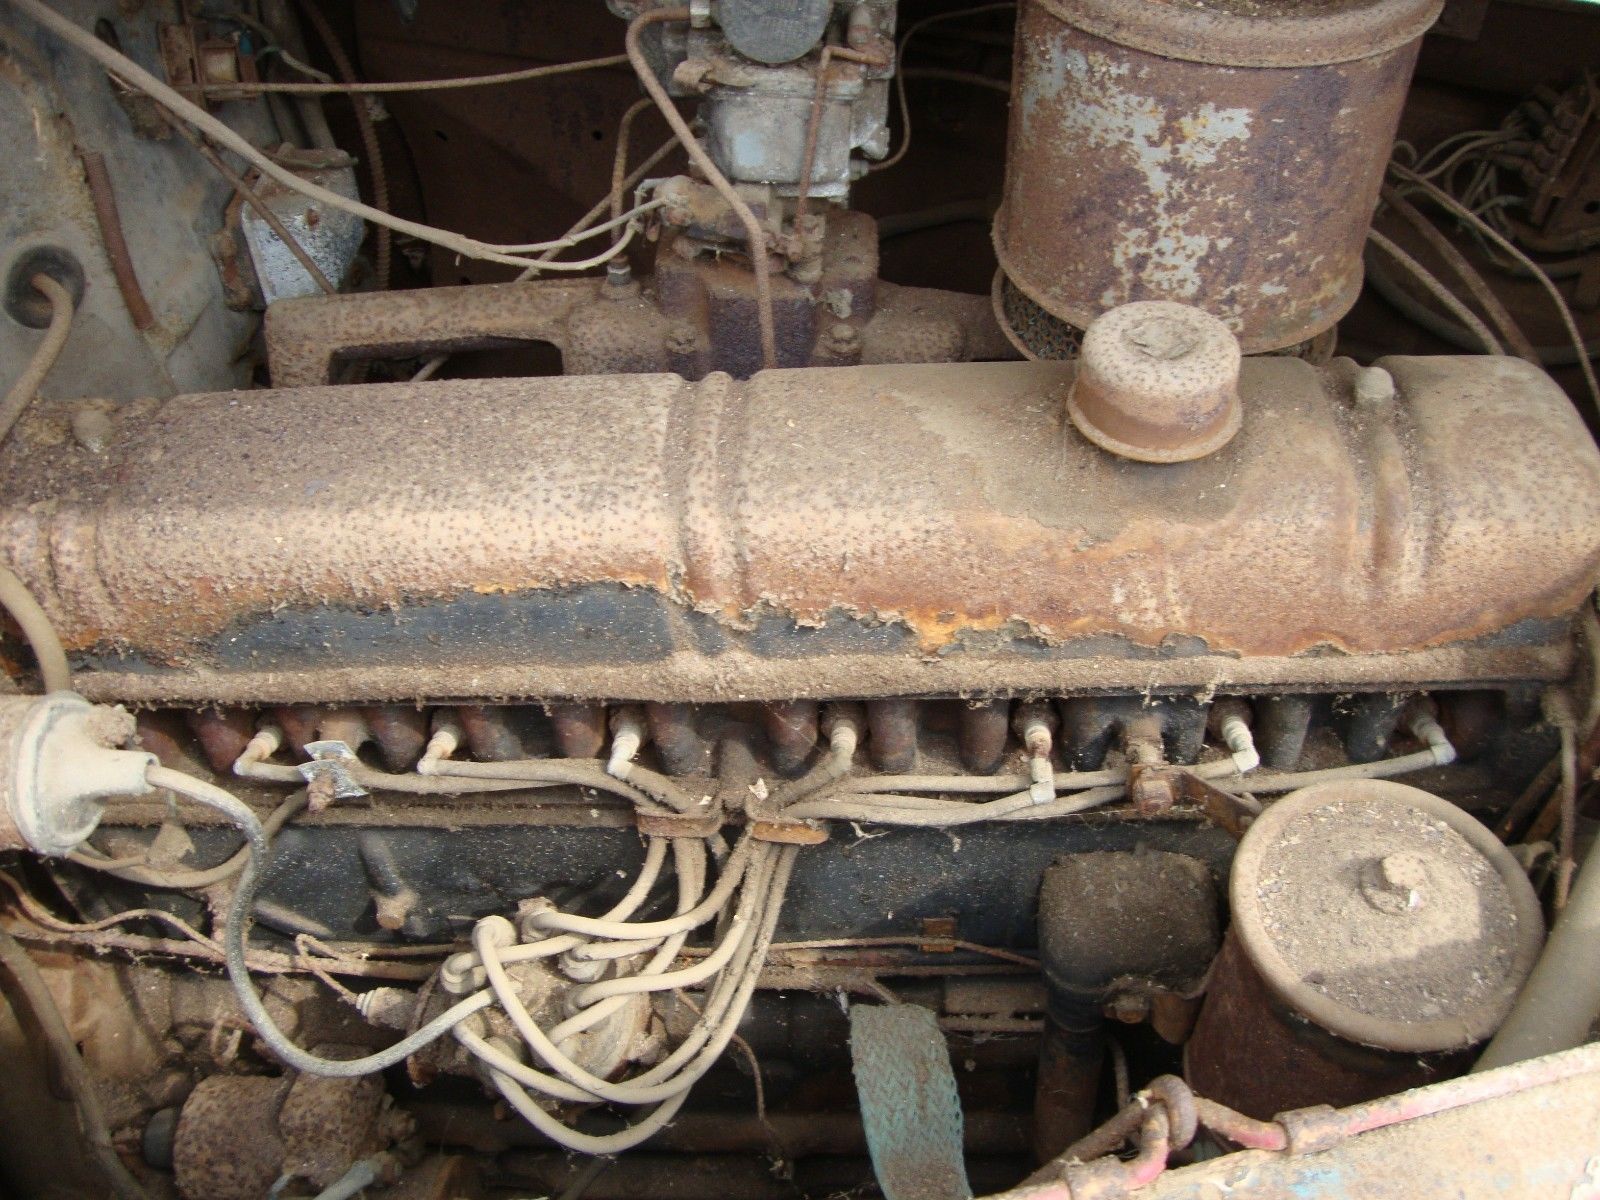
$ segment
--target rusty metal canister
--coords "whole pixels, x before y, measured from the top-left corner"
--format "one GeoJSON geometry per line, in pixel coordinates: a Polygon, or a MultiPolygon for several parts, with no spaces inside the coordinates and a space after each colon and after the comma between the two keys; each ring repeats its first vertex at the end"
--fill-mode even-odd
{"type": "Polygon", "coordinates": [[[1141,848],[1133,852],[1108,851],[1062,855],[1043,873],[1038,908],[1040,955],[1048,991],[1048,1013],[1037,1078],[1033,1136],[1035,1152],[1041,1162],[1050,1160],[1092,1129],[1107,1049],[1103,1007],[1117,995],[1192,994],[1218,945],[1218,898],[1209,868],[1195,857],[1141,848]]]}
{"type": "Polygon", "coordinates": [[[1470,1067],[1473,1047],[1498,1029],[1533,964],[1544,938],[1539,901],[1518,863],[1485,826],[1454,805],[1406,784],[1373,780],[1310,786],[1275,803],[1250,827],[1236,854],[1228,887],[1233,920],[1209,979],[1204,1005],[1186,1050],[1186,1076],[1197,1092],[1258,1118],[1317,1104],[1348,1105],[1427,1083],[1470,1067]]]}
{"type": "Polygon", "coordinates": [[[1297,345],[1330,328],[1353,305],[1362,283],[1361,252],[1423,33],[1439,14],[1443,0],[1022,0],[1019,8],[1004,197],[993,231],[1000,268],[995,307],[1014,340],[1044,358],[1060,345],[1059,324],[1081,329],[1111,307],[1134,301],[1167,300],[1199,307],[1227,322],[1248,355],[1297,345]]]}

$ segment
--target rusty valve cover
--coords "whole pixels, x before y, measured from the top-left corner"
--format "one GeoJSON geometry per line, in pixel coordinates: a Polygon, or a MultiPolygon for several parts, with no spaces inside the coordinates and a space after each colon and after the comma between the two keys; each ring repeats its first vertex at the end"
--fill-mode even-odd
{"type": "Polygon", "coordinates": [[[1065,416],[1071,364],[1013,363],[813,369],[688,384],[673,375],[460,381],[186,396],[124,409],[103,453],[93,455],[36,422],[4,450],[0,547],[79,653],[85,694],[130,699],[273,701],[504,696],[700,699],[1238,684],[1411,682],[1560,677],[1571,662],[1567,625],[1600,566],[1600,457],[1568,400],[1545,374],[1515,359],[1386,359],[1398,394],[1357,400],[1354,364],[1246,359],[1239,380],[1244,423],[1231,442],[1202,461],[1164,465],[1127,462],[1084,440],[1065,416]]]}

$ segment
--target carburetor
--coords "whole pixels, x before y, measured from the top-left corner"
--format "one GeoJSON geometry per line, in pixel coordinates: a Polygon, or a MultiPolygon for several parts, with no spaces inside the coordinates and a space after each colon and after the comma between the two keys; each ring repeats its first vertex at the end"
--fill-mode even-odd
{"type": "MultiPolygon", "coordinates": [[[[883,159],[889,151],[888,98],[894,67],[895,1],[773,0],[699,0],[689,9],[690,23],[656,25],[659,36],[645,44],[651,63],[673,96],[699,96],[706,148],[723,173],[736,184],[759,185],[778,197],[841,201],[847,199],[851,183],[866,172],[868,161],[883,159]],[[831,26],[841,34],[833,44],[823,45],[831,26]]],[[[613,11],[631,17],[642,5],[612,2],[613,11]]]]}

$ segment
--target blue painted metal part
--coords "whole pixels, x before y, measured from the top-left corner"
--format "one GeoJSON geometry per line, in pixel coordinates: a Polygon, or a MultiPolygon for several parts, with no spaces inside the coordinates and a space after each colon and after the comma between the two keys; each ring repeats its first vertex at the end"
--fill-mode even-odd
{"type": "Polygon", "coordinates": [[[886,1200],[968,1200],[971,1194],[963,1159],[963,1119],[945,1039],[932,1012],[914,1005],[854,1006],[850,1012],[852,1060],[864,1127],[875,1173],[886,1200]]]}
{"type": "MultiPolygon", "coordinates": [[[[1169,1170],[1146,1187],[1127,1194],[1127,1200],[1391,1200],[1446,1197],[1450,1200],[1596,1200],[1600,1195],[1600,1042],[1561,1053],[1402,1094],[1411,1103],[1372,1102],[1411,1117],[1355,1134],[1324,1149],[1300,1153],[1245,1150],[1169,1170]],[[1516,1091],[1433,1112],[1430,1098],[1505,1072],[1522,1072],[1516,1091]]],[[[1331,1117],[1358,1113],[1366,1106],[1358,1105],[1331,1117]]]]}

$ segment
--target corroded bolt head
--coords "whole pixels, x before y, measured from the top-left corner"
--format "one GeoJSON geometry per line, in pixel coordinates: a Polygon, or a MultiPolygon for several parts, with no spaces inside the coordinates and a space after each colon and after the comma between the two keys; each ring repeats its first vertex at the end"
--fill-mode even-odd
{"type": "Polygon", "coordinates": [[[835,322],[828,330],[827,338],[829,348],[834,354],[842,356],[858,352],[860,348],[860,339],[857,330],[850,324],[843,322],[835,322]]]}
{"type": "Polygon", "coordinates": [[[1172,779],[1160,773],[1146,771],[1139,774],[1130,789],[1130,799],[1139,816],[1154,817],[1167,812],[1175,806],[1177,798],[1172,779]]]}
{"type": "Polygon", "coordinates": [[[1378,367],[1368,367],[1361,370],[1356,379],[1354,389],[1356,401],[1364,407],[1375,407],[1389,403],[1395,399],[1397,389],[1393,378],[1388,371],[1378,367]]]}
{"type": "Polygon", "coordinates": [[[666,333],[666,346],[671,353],[685,354],[692,353],[696,348],[698,340],[694,327],[686,321],[673,322],[666,333]]]}
{"type": "Polygon", "coordinates": [[[1121,1023],[1136,1024],[1143,1022],[1151,1013],[1150,997],[1129,992],[1121,992],[1110,999],[1104,1010],[1107,1016],[1121,1023]]]}
{"type": "Polygon", "coordinates": [[[418,899],[416,893],[407,888],[397,893],[375,896],[375,918],[378,925],[385,930],[394,931],[402,930],[415,907],[418,899]]]}
{"type": "Polygon", "coordinates": [[[72,413],[71,428],[74,439],[83,448],[97,455],[105,450],[114,436],[114,426],[110,416],[105,410],[95,405],[80,405],[72,413]]]}

